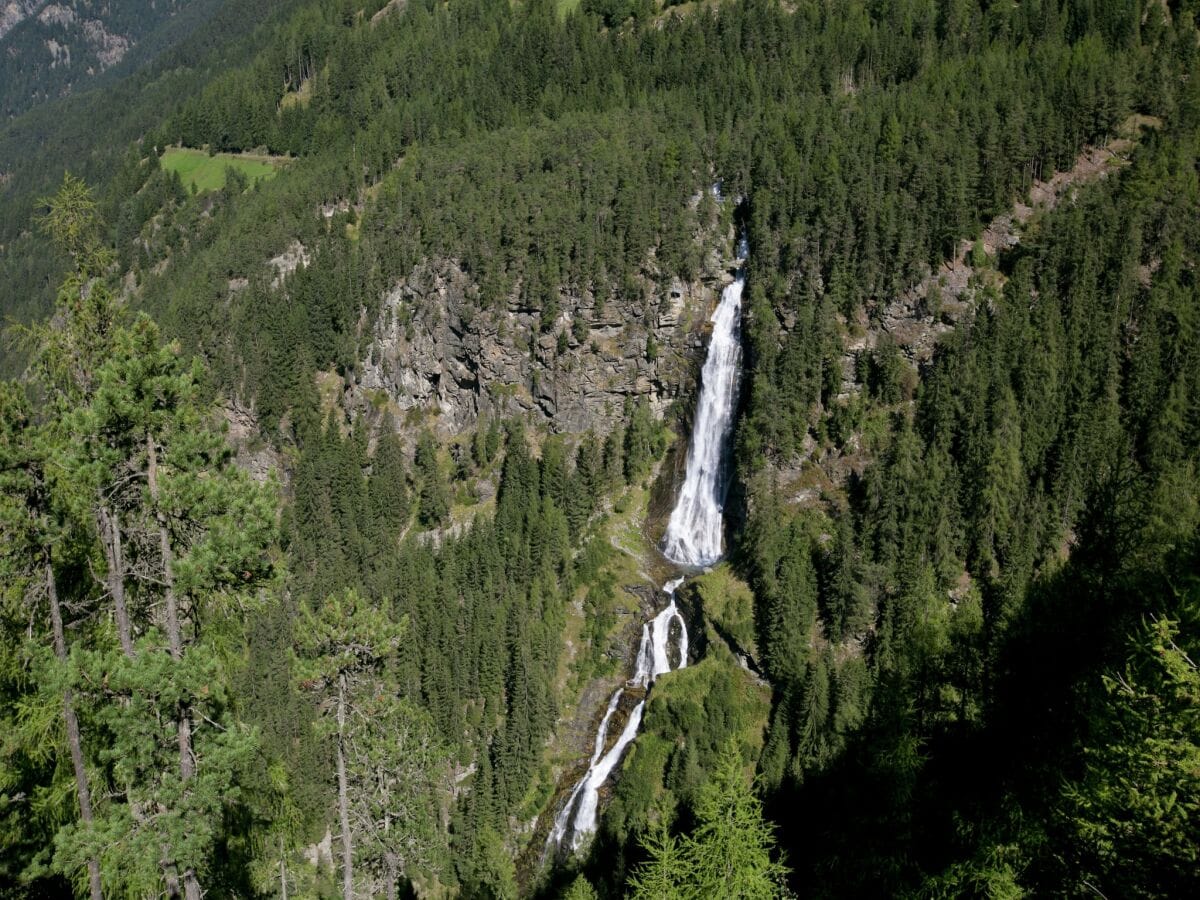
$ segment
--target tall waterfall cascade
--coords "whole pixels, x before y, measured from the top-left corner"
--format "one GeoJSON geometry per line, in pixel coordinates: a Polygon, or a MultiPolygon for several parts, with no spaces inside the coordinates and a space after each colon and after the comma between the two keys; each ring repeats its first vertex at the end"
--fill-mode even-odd
{"type": "MultiPolygon", "coordinates": [[[[726,286],[712,320],[713,328],[707,356],[702,372],[702,380],[686,467],[685,479],[662,542],[662,551],[667,558],[681,565],[698,567],[712,565],[723,556],[723,512],[728,486],[728,455],[740,377],[741,347],[741,309],[745,278],[744,269],[740,269],[732,282],[726,286]]],[[[744,239],[739,244],[739,259],[746,258],[746,245],[744,239]]]]}
{"type": "MultiPolygon", "coordinates": [[[[671,515],[661,548],[667,559],[687,567],[708,566],[720,559],[723,552],[723,510],[728,484],[728,454],[740,374],[741,350],[741,302],[745,281],[744,269],[740,268],[732,283],[726,286],[712,318],[713,329],[702,378],[684,484],[671,515]]],[[[572,853],[578,851],[596,830],[600,792],[639,731],[645,705],[645,695],[634,705],[618,738],[607,747],[611,721],[627,688],[647,691],[659,676],[688,665],[688,634],[685,622],[677,607],[674,594],[685,578],[679,577],[662,585],[669,603],[643,626],[632,679],[614,692],[598,728],[588,768],[557,815],[547,838],[546,852],[569,848],[572,853]],[[671,648],[672,624],[678,625],[675,647],[671,648]]],[[[737,246],[739,262],[747,258],[747,246],[744,237],[737,246]]]]}

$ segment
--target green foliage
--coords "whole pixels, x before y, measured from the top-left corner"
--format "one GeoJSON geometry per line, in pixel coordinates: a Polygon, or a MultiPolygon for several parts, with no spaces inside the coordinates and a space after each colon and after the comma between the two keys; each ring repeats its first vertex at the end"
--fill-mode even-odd
{"type": "Polygon", "coordinates": [[[758,656],[754,623],[755,599],[748,586],[734,575],[728,564],[719,564],[710,571],[688,581],[685,588],[694,591],[704,613],[705,620],[716,629],[716,639],[731,642],[735,650],[748,653],[752,659],[758,656]]]}
{"type": "Polygon", "coordinates": [[[209,651],[189,652],[178,662],[154,646],[152,635],[131,660],[114,647],[84,655],[80,662],[83,682],[104,683],[112,697],[95,712],[95,725],[106,738],[96,753],[97,763],[109,770],[111,782],[123,789],[124,801],[101,809],[94,827],[65,826],[56,838],[54,867],[64,872],[80,871],[88,858],[99,858],[107,882],[115,892],[156,890],[165,881],[177,876],[163,872],[164,862],[182,872],[192,869],[203,882],[221,877],[212,871],[224,821],[241,804],[243,787],[252,776],[252,762],[259,747],[251,726],[231,720],[224,684],[227,677],[209,651]],[[178,738],[169,713],[178,708],[187,708],[198,725],[191,750],[203,763],[191,777],[181,777],[178,738]]]}
{"type": "MultiPolygon", "coordinates": [[[[748,230],[745,414],[738,426],[738,513],[746,516],[736,556],[756,597],[754,639],[775,691],[761,767],[798,886],[851,895],[1169,890],[1188,878],[1184,836],[1194,829],[1187,781],[1152,766],[1165,757],[1189,759],[1188,680],[1167,651],[1128,658],[1124,637],[1145,617],[1183,622],[1178,636],[1155,635],[1192,653],[1170,568],[1188,564],[1199,509],[1196,494],[1196,74],[1194,15],[1133,5],[733,3],[650,22],[647,4],[591,3],[564,17],[549,3],[410,3],[372,22],[380,3],[229,3],[210,29],[128,81],[36,111],[0,130],[0,254],[5,313],[33,317],[70,266],[56,324],[32,340],[32,403],[9,397],[19,474],[4,483],[4,876],[37,879],[48,894],[81,880],[90,856],[100,856],[110,894],[200,890],[245,896],[332,817],[331,778],[302,770],[339,753],[357,787],[355,837],[360,886],[394,884],[399,872],[469,894],[514,894],[512,818],[530,797],[556,713],[555,680],[565,607],[585,581],[589,636],[604,634],[613,587],[587,575],[604,565],[596,549],[574,554],[605,494],[653,469],[664,439],[643,401],[627,409],[622,429],[532,452],[521,429],[482,423],[470,452],[448,457],[429,434],[415,446],[373,414],[322,419],[315,372],[351,385],[381,296],[421,262],[454,259],[478,289],[470,302],[518,309],[567,345],[565,298],[589,297],[600,310],[618,292],[692,277],[704,249],[694,237],[716,219],[708,199],[690,204],[716,177],[748,230]],[[1126,172],[1034,222],[918,380],[893,344],[859,355],[866,392],[842,402],[842,333],[861,324],[1087,143],[1105,140],[1133,110],[1164,117],[1164,129],[1126,172]],[[343,653],[307,640],[331,596],[363,627],[372,659],[351,699],[370,715],[360,730],[312,734],[312,717],[328,718],[331,683],[323,676],[301,696],[296,672],[247,673],[255,648],[302,649],[307,666],[343,653]],[[278,595],[275,498],[230,467],[213,423],[211,388],[254,405],[266,440],[285,452],[294,501],[285,509],[290,601],[278,595]],[[157,147],[209,147],[224,179],[222,154],[262,148],[293,158],[286,171],[251,188],[238,177],[194,201],[157,147]],[[828,462],[855,471],[833,516],[792,513],[769,472],[792,464],[814,433],[828,462]],[[108,182],[99,200],[76,181],[49,205],[63,248],[51,254],[27,228],[33,201],[66,166],[108,182]],[[451,499],[501,470],[494,518],[487,514],[436,543],[406,535],[448,522],[451,499]],[[84,823],[64,746],[68,706],[77,710],[85,768],[98,787],[94,826],[84,823]],[[61,585],[68,651],[50,656],[53,628],[35,583],[61,585]],[[116,300],[118,276],[179,346],[116,300]],[[309,261],[284,278],[268,262],[299,240],[309,261]],[[152,854],[153,824],[138,819],[161,804],[168,855],[152,854]],[[264,716],[258,735],[241,723],[275,700],[297,720],[264,716]],[[355,207],[352,230],[319,214],[322,203],[355,207]],[[1103,690],[1100,673],[1129,672],[1129,692],[1103,690]],[[412,797],[411,835],[388,815],[412,797]],[[452,789],[446,757],[473,774],[452,789]],[[414,766],[394,771],[397,741],[414,766]]],[[[687,838],[657,837],[651,856],[664,858],[655,892],[736,865],[705,893],[774,892],[778,876],[755,810],[716,762],[717,741],[765,719],[720,654],[658,685],[611,810],[626,837],[651,819],[647,795],[704,820],[687,838]],[[679,874],[674,858],[704,843],[703,865],[679,874]]],[[[745,636],[743,607],[718,618],[745,636]]]]}
{"type": "MultiPolygon", "coordinates": [[[[12,461],[26,477],[5,482],[5,530],[21,527],[22,547],[41,555],[56,661],[30,663],[48,693],[60,696],[81,818],[66,814],[54,823],[53,856],[33,861],[26,876],[39,877],[45,866],[70,878],[90,867],[92,895],[99,896],[101,880],[111,891],[199,890],[199,883],[239,878],[240,856],[220,853],[226,819],[245,809],[243,793],[258,746],[256,733],[231,715],[227,640],[237,641],[241,612],[256,605],[275,582],[275,494],[232,466],[229,451],[197,389],[197,374],[145,317],[125,318],[100,275],[110,257],[100,241],[94,205],[86,188],[70,177],[50,204],[46,227],[74,258],[77,268],[61,289],[58,321],[37,333],[30,387],[43,401],[36,419],[14,405],[10,425],[25,432],[6,433],[6,451],[31,441],[12,461]],[[67,648],[58,596],[100,621],[83,620],[67,648]],[[43,517],[37,531],[6,512],[22,507],[43,517]]],[[[58,754],[62,737],[49,742],[58,754]]]]}
{"type": "MultiPolygon", "coordinates": [[[[409,630],[371,677],[411,715],[429,722],[433,736],[417,747],[443,748],[463,766],[476,766],[469,790],[454,806],[453,853],[446,853],[444,827],[421,831],[420,823],[441,820],[434,810],[451,805],[452,786],[423,768],[422,812],[398,834],[424,848],[423,862],[404,854],[403,872],[425,884],[459,882],[465,891],[510,896],[512,850],[504,841],[504,818],[527,799],[555,713],[555,681],[567,600],[595,562],[595,549],[573,561],[573,544],[607,491],[596,438],[584,438],[576,455],[562,439],[546,439],[539,459],[532,455],[523,428],[512,423],[501,453],[499,423],[481,421],[471,455],[460,453],[453,473],[441,465],[441,450],[428,432],[418,438],[410,490],[406,490],[402,446],[385,415],[373,458],[367,456],[366,420],[357,420],[347,437],[333,420],[300,454],[286,526],[295,592],[310,605],[323,591],[335,599],[320,604],[329,627],[298,621],[293,631],[302,642],[327,633],[331,641],[348,633],[346,622],[374,614],[380,621],[363,619],[363,642],[405,616],[409,630]],[[380,497],[449,496],[456,479],[473,479],[499,462],[500,474],[494,519],[485,513],[433,545],[415,535],[402,541],[402,532],[433,526],[399,513],[380,497]],[[347,587],[356,589],[352,612],[333,608],[347,587]]],[[[367,865],[377,880],[388,875],[379,855],[367,865]]],[[[379,747],[394,746],[400,737],[379,732],[379,747]]],[[[375,754],[372,732],[364,732],[365,758],[375,754]]],[[[366,719],[387,718],[386,704],[366,719]]],[[[432,749],[412,754],[417,758],[437,758],[432,749]]],[[[416,772],[405,784],[419,785],[416,772]]],[[[356,831],[355,848],[365,846],[356,831]]]]}
{"type": "Polygon", "coordinates": [[[606,820],[608,829],[622,840],[639,833],[653,822],[658,811],[692,810],[727,744],[731,744],[751,759],[759,753],[769,713],[769,696],[729,653],[712,644],[703,661],[659,679],[649,697],[638,742],[625,763],[620,781],[616,785],[606,820]]]}
{"type": "Polygon", "coordinates": [[[662,454],[665,448],[665,437],[661,426],[653,417],[646,397],[642,396],[636,403],[627,403],[626,415],[628,422],[624,432],[624,449],[623,460],[625,479],[631,483],[639,481],[646,476],[654,463],[662,454]]]}
{"type": "Polygon", "coordinates": [[[775,844],[772,827],[764,821],[761,804],[747,783],[743,758],[735,744],[729,744],[722,752],[709,780],[698,794],[695,811],[697,827],[679,842],[664,830],[652,831],[644,848],[649,858],[631,882],[634,898],[701,898],[715,896],[738,898],[775,898],[789,896],[784,884],[787,868],[772,856],[775,844]]]}
{"type": "Polygon", "coordinates": [[[422,433],[418,441],[414,462],[414,468],[419,486],[418,519],[426,527],[438,526],[444,523],[450,512],[450,499],[441,470],[439,449],[431,434],[427,431],[422,433]]]}
{"type": "Polygon", "coordinates": [[[630,881],[631,897],[643,900],[658,898],[673,900],[686,896],[683,885],[690,876],[689,867],[679,841],[663,823],[659,822],[648,829],[642,839],[642,847],[648,859],[630,881]]]}
{"type": "Polygon", "coordinates": [[[339,773],[339,804],[345,802],[347,815],[341,827],[349,826],[354,871],[393,893],[401,875],[411,879],[443,870],[446,863],[445,837],[440,826],[449,762],[428,714],[399,697],[399,651],[408,623],[394,619],[389,604],[367,602],[352,591],[327,598],[315,611],[306,611],[298,628],[297,673],[305,689],[318,694],[324,732],[332,736],[339,764],[327,763],[327,771],[339,773]]]}
{"type": "MultiPolygon", "coordinates": [[[[975,313],[942,340],[909,403],[889,376],[891,349],[877,347],[864,366],[866,418],[887,424],[876,457],[847,486],[847,508],[827,515],[784,508],[769,474],[745,464],[751,514],[741,544],[756,598],[760,648],[778,690],[761,767],[798,886],[817,885],[833,893],[1019,894],[1092,891],[1159,896],[1192,891],[1183,835],[1194,828],[1185,785],[1163,784],[1161,794],[1148,775],[1156,738],[1187,756],[1189,719],[1185,703],[1163,712],[1158,736],[1137,725],[1141,692],[1163,698],[1169,678],[1144,650],[1124,678],[1131,690],[1102,690],[1104,673],[1123,672],[1131,655],[1125,638],[1142,620],[1191,622],[1178,582],[1196,535],[1195,475],[1194,420],[1179,415],[1198,395],[1192,283],[1179,277],[1178,261],[1194,252],[1196,122],[1191,112],[1147,142],[1128,168],[1039,220],[1021,247],[995,260],[1005,283],[977,289],[975,313]],[[835,809],[820,825],[797,824],[789,812],[797,807],[835,809]]],[[[765,420],[788,385],[771,350],[758,356],[748,377],[756,379],[741,446],[788,459],[791,438],[765,420]]],[[[1154,776],[1169,781],[1162,755],[1154,776]]],[[[1168,647],[1159,633],[1146,644],[1168,647]]]]}
{"type": "Polygon", "coordinates": [[[590,883],[583,875],[579,875],[571,884],[567,891],[563,895],[563,900],[598,900],[598,896],[595,890],[590,883]]]}
{"type": "MultiPolygon", "coordinates": [[[[1086,771],[1081,780],[1066,790],[1067,811],[1084,855],[1079,883],[1101,885],[1103,890],[1131,896],[1165,896],[1196,880],[1197,852],[1196,836],[1200,827],[1200,673],[1191,655],[1197,652],[1194,639],[1185,650],[1179,623],[1164,619],[1151,623],[1135,643],[1136,661],[1122,672],[1104,676],[1104,686],[1113,704],[1099,732],[1085,751],[1086,771]]],[[[1190,618],[1200,612],[1196,578],[1188,580],[1183,610],[1190,618]]]]}
{"type": "Polygon", "coordinates": [[[476,861],[464,870],[464,889],[471,895],[492,900],[515,900],[518,894],[513,862],[498,834],[494,830],[486,829],[477,838],[479,846],[476,861]]]}

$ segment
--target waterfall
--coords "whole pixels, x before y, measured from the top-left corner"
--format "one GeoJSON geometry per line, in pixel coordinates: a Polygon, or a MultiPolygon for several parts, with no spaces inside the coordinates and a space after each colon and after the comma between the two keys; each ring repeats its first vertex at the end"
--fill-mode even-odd
{"type": "MultiPolygon", "coordinates": [[[[741,351],[740,330],[741,300],[745,282],[744,270],[740,268],[733,282],[726,287],[712,319],[713,330],[706,359],[684,483],[664,536],[662,548],[665,557],[683,566],[705,566],[716,562],[722,555],[723,509],[728,483],[726,460],[737,396],[741,351]]],[[[569,846],[574,853],[596,829],[599,793],[636,736],[642,720],[646,699],[640,699],[631,711],[625,725],[612,747],[605,751],[610,722],[624,692],[625,688],[617,688],[600,723],[589,767],[557,815],[546,842],[546,852],[569,846]]],[[[688,634],[685,622],[676,605],[675,592],[685,579],[681,576],[662,585],[669,599],[667,606],[643,625],[633,676],[627,686],[647,691],[658,676],[688,665],[688,634]],[[670,635],[672,623],[678,623],[677,666],[671,663],[670,635]]],[[[747,244],[743,237],[737,247],[739,262],[747,258],[747,244]]]]}
{"type": "MultiPolygon", "coordinates": [[[[706,360],[702,372],[701,387],[686,468],[685,480],[662,542],[662,551],[667,558],[682,565],[699,567],[713,564],[722,557],[723,509],[728,486],[727,460],[738,389],[741,352],[741,302],[745,281],[744,269],[740,269],[733,282],[726,286],[712,319],[713,329],[706,360]]],[[[746,243],[743,238],[738,245],[739,259],[746,259],[746,243]]]]}
{"type": "Polygon", "coordinates": [[[599,727],[588,771],[572,792],[567,802],[556,818],[546,845],[560,845],[571,823],[571,817],[580,793],[584,789],[603,754],[610,720],[618,705],[624,689],[619,687],[614,693],[599,727]]]}
{"type": "MultiPolygon", "coordinates": [[[[600,789],[620,762],[628,746],[636,737],[644,711],[645,699],[640,699],[631,711],[625,726],[612,747],[604,752],[611,719],[625,690],[622,686],[614,692],[599,727],[589,767],[556,817],[546,842],[547,851],[563,847],[568,836],[570,850],[576,851],[596,829],[600,789]]],[[[678,578],[664,585],[663,589],[669,598],[668,605],[651,620],[643,625],[634,674],[628,685],[647,690],[658,676],[687,665],[688,643],[686,625],[676,605],[674,593],[684,579],[678,578]],[[677,643],[678,665],[671,665],[669,642],[672,623],[679,623],[679,638],[677,643]]]]}

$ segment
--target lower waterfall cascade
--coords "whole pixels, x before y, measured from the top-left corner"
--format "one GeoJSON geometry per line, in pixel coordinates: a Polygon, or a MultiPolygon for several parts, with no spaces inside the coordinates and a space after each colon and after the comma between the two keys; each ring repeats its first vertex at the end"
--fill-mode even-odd
{"type": "MultiPolygon", "coordinates": [[[[600,790],[621,760],[627,747],[638,734],[646,698],[639,700],[631,712],[625,726],[613,746],[604,752],[610,721],[626,688],[621,686],[614,693],[599,727],[589,767],[556,817],[547,840],[547,849],[564,846],[564,842],[569,835],[571,851],[579,850],[586,838],[595,831],[600,790]]],[[[676,606],[674,594],[683,579],[677,578],[662,587],[670,599],[668,605],[650,621],[643,625],[634,676],[625,686],[645,690],[661,675],[687,666],[688,642],[686,625],[676,606]],[[677,642],[678,664],[672,667],[668,654],[671,625],[674,621],[679,624],[679,638],[677,642]]]]}
{"type": "MultiPolygon", "coordinates": [[[[741,300],[745,283],[745,270],[740,266],[732,282],[725,287],[712,319],[713,329],[704,367],[684,480],[660,548],[667,560],[690,568],[712,565],[723,555],[723,509],[728,485],[727,460],[740,377],[741,347],[741,300]]],[[[662,585],[669,603],[643,626],[633,677],[613,693],[599,726],[588,768],[556,816],[546,841],[546,853],[568,849],[576,853],[596,830],[600,791],[619,764],[639,730],[646,701],[645,695],[635,704],[617,740],[606,750],[611,721],[627,688],[647,691],[660,675],[686,667],[688,660],[688,634],[686,624],[676,605],[675,593],[684,580],[682,575],[662,585]],[[671,665],[671,624],[678,622],[677,665],[671,665]]],[[[742,237],[737,246],[739,263],[747,258],[747,241],[742,237]]]]}

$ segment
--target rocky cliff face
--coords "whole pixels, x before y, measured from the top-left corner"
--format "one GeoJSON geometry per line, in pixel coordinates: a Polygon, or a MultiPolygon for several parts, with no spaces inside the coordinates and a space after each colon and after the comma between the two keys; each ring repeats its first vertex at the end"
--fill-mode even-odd
{"type": "Polygon", "coordinates": [[[0,39],[22,22],[46,5],[45,0],[9,0],[0,6],[0,39]]]}
{"type": "Polygon", "coordinates": [[[31,0],[0,0],[0,114],[16,115],[38,103],[85,89],[97,76],[121,63],[133,50],[186,11],[198,13],[193,26],[218,5],[219,0],[31,0]]]}
{"type": "Polygon", "coordinates": [[[398,421],[422,420],[446,437],[470,428],[480,415],[527,417],[555,432],[607,431],[621,418],[626,400],[645,397],[659,417],[676,397],[691,392],[702,360],[707,320],[731,274],[733,235],[711,236],[712,249],[695,280],[660,282],[650,261],[634,292],[600,298],[589,292],[561,295],[559,314],[551,321],[513,297],[501,304],[484,302],[471,278],[451,260],[422,264],[388,292],[370,332],[369,349],[355,384],[347,390],[346,405],[353,409],[391,407],[398,421]]]}

